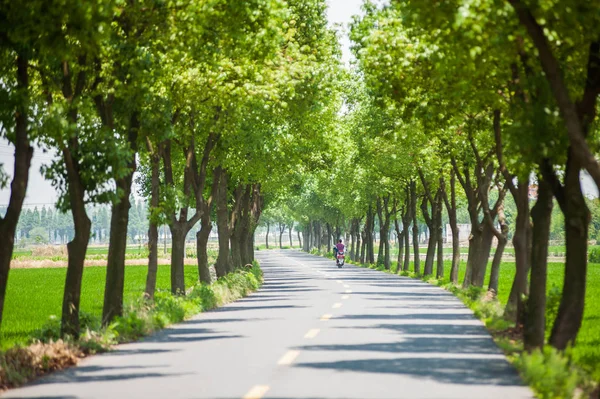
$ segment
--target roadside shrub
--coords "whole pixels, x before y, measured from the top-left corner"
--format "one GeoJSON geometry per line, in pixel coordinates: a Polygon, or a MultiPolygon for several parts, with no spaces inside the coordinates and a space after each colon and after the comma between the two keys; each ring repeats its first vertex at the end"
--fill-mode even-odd
{"type": "Polygon", "coordinates": [[[600,263],[600,248],[594,248],[589,252],[588,257],[588,261],[591,263],[600,263]]]}
{"type": "Polygon", "coordinates": [[[562,292],[560,288],[555,285],[553,285],[549,292],[547,296],[546,306],[545,319],[546,332],[548,335],[551,331],[554,322],[558,314],[559,307],[562,296],[562,292]]]}
{"type": "Polygon", "coordinates": [[[576,371],[572,369],[568,355],[563,355],[552,347],[546,346],[542,351],[536,350],[530,353],[525,352],[515,360],[515,364],[519,370],[523,378],[535,391],[540,399],[568,398],[572,398],[579,381],[579,377],[576,371]]]}
{"type": "Polygon", "coordinates": [[[43,343],[46,343],[59,340],[60,338],[61,325],[61,321],[56,315],[51,315],[48,320],[43,327],[36,331],[34,333],[30,339],[30,343],[32,342],[39,341],[43,343]]]}
{"type": "Polygon", "coordinates": [[[463,291],[465,297],[471,301],[475,301],[479,299],[482,295],[484,293],[484,289],[483,288],[471,285],[467,289],[463,291]]]}
{"type": "Polygon", "coordinates": [[[190,293],[189,297],[193,298],[197,298],[200,300],[203,309],[208,310],[213,309],[218,306],[218,300],[214,291],[211,285],[200,283],[193,287],[192,291],[190,293]]]}
{"type": "Polygon", "coordinates": [[[115,318],[115,319],[108,328],[115,334],[116,342],[121,343],[136,340],[143,336],[147,335],[153,331],[153,323],[148,319],[147,314],[144,310],[136,309],[128,309],[123,316],[115,318]]]}

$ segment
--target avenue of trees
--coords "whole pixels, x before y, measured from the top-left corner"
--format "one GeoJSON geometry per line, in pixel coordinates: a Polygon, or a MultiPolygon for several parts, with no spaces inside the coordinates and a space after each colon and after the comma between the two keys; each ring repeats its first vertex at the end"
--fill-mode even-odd
{"type": "Polygon", "coordinates": [[[14,146],[14,175],[0,174],[0,185],[10,188],[10,202],[0,217],[0,322],[17,228],[27,236],[36,218],[20,218],[26,193],[36,188],[28,187],[28,176],[33,152],[42,148],[56,155],[53,163],[42,171],[61,195],[53,218],[63,223],[65,213],[70,215],[72,230],[67,233],[68,264],[62,311],[62,333],[76,336],[80,333],[79,310],[83,265],[88,244],[94,234],[91,211],[104,203],[111,220],[101,230],[108,235],[109,246],[102,322],[108,323],[123,312],[125,250],[132,220],[132,188],[135,175],[147,200],[149,261],[146,293],[151,299],[156,287],[158,225],[168,225],[171,237],[171,289],[174,294],[185,294],[184,274],[185,238],[195,228],[200,282],[210,283],[206,243],[214,221],[219,237],[219,254],[215,267],[218,278],[253,260],[253,235],[264,207],[286,184],[290,168],[318,163],[340,107],[340,53],[335,32],[327,27],[324,0],[240,0],[192,1],[46,0],[28,2],[27,7],[18,2],[0,3],[0,134],[14,146]]]}
{"type": "Polygon", "coordinates": [[[598,221],[590,222],[590,207],[599,208],[583,196],[580,179],[583,170],[599,185],[597,100],[600,93],[600,2],[580,0],[400,0],[381,6],[365,1],[363,16],[355,19],[350,31],[356,63],[349,71],[341,69],[336,34],[327,27],[323,0],[236,0],[192,1],[49,0],[29,2],[27,9],[12,1],[0,4],[0,134],[14,145],[14,176],[0,175],[0,184],[11,187],[11,199],[0,220],[0,322],[17,229],[29,229],[27,217],[21,218],[34,148],[45,148],[58,156],[43,172],[61,194],[57,211],[70,214],[67,273],[62,314],[62,333],[78,336],[80,291],[86,249],[94,233],[90,210],[102,204],[110,208],[107,231],[109,244],[103,323],[122,313],[125,255],[128,233],[133,225],[131,200],[134,175],[145,197],[149,254],[146,294],[152,299],[156,284],[159,226],[168,225],[171,237],[171,291],[184,295],[185,239],[195,228],[199,281],[210,283],[206,242],[214,225],[219,235],[219,253],[215,267],[218,278],[252,261],[257,224],[279,231],[277,246],[295,229],[304,250],[331,248],[333,237],[345,238],[352,260],[379,264],[425,275],[443,276],[443,226],[448,222],[453,236],[451,282],[484,288],[493,242],[497,242],[487,289],[497,292],[503,249],[512,241],[517,270],[505,311],[506,318],[523,325],[526,349],[544,345],[548,246],[551,235],[566,242],[565,277],[559,309],[550,334],[550,344],[561,350],[575,343],[583,315],[586,285],[588,240],[597,239],[598,221]],[[458,224],[471,224],[465,278],[459,282],[458,224]],[[429,237],[425,262],[419,258],[419,236],[426,226],[429,237]],[[397,258],[392,259],[391,230],[401,243],[397,258]],[[530,200],[529,188],[537,185],[537,200],[530,200]]]}
{"type": "Polygon", "coordinates": [[[440,2],[416,1],[392,1],[384,7],[365,1],[364,16],[355,18],[350,33],[356,62],[344,90],[346,111],[336,126],[335,147],[328,172],[306,173],[300,169],[280,201],[290,208],[304,233],[304,250],[329,248],[333,237],[345,238],[350,258],[359,262],[378,263],[388,268],[397,260],[399,273],[412,267],[415,273],[440,277],[444,274],[442,226],[447,219],[454,239],[450,280],[465,287],[474,286],[497,291],[502,254],[510,238],[514,247],[516,273],[504,317],[524,325],[525,348],[532,349],[544,345],[548,243],[550,234],[561,223],[566,245],[565,275],[558,315],[552,322],[549,343],[560,350],[575,342],[582,322],[586,287],[588,240],[596,238],[595,225],[590,226],[590,201],[583,197],[580,178],[584,170],[599,184],[597,100],[600,93],[600,3],[574,0],[490,0],[476,1],[452,0],[440,2]],[[459,283],[458,221],[466,216],[471,226],[465,276],[459,283]],[[418,241],[422,220],[430,233],[425,262],[420,261],[418,241]],[[397,259],[391,257],[390,232],[394,230],[401,244],[397,259]],[[493,242],[498,242],[491,264],[489,285],[484,287],[493,242]],[[537,185],[537,200],[529,200],[529,185],[537,185]],[[374,229],[379,228],[379,248],[373,248],[374,229]]]}

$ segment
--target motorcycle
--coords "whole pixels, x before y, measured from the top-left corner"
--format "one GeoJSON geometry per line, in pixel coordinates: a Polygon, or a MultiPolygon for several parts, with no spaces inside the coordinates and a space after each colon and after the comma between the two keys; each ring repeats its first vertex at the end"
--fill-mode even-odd
{"type": "Polygon", "coordinates": [[[344,251],[337,251],[336,260],[336,264],[338,268],[344,267],[343,266],[345,262],[345,258],[344,251]]]}

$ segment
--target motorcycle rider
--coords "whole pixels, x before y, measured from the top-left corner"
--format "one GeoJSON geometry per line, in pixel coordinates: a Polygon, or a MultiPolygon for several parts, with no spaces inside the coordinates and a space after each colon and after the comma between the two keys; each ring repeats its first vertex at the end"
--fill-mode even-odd
{"type": "Polygon", "coordinates": [[[335,245],[333,249],[334,249],[335,258],[337,259],[337,253],[341,251],[342,253],[345,249],[345,247],[343,243],[342,244],[342,239],[339,239],[337,244],[335,245]]]}

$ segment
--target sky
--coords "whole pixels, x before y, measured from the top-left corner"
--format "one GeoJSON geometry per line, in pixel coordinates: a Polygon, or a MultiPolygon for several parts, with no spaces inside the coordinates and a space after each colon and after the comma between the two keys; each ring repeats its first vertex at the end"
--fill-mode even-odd
{"type": "MultiPolygon", "coordinates": [[[[57,195],[54,189],[49,182],[44,179],[40,172],[40,167],[44,164],[48,164],[52,159],[49,154],[44,154],[39,148],[35,148],[34,155],[30,172],[30,178],[25,201],[25,206],[30,207],[47,205],[51,205],[55,203],[57,199],[57,195]]],[[[342,59],[347,65],[351,59],[350,42],[347,33],[348,25],[352,20],[352,16],[361,14],[361,5],[363,0],[327,0],[328,8],[327,14],[329,22],[333,26],[340,23],[341,35],[342,59]]],[[[4,168],[4,172],[11,176],[13,172],[13,163],[14,147],[4,139],[0,138],[0,164],[4,168]]],[[[583,188],[586,194],[598,196],[598,191],[590,177],[584,175],[582,179],[583,188]]],[[[8,204],[10,196],[10,186],[3,189],[0,188],[0,208],[8,204]]]]}

